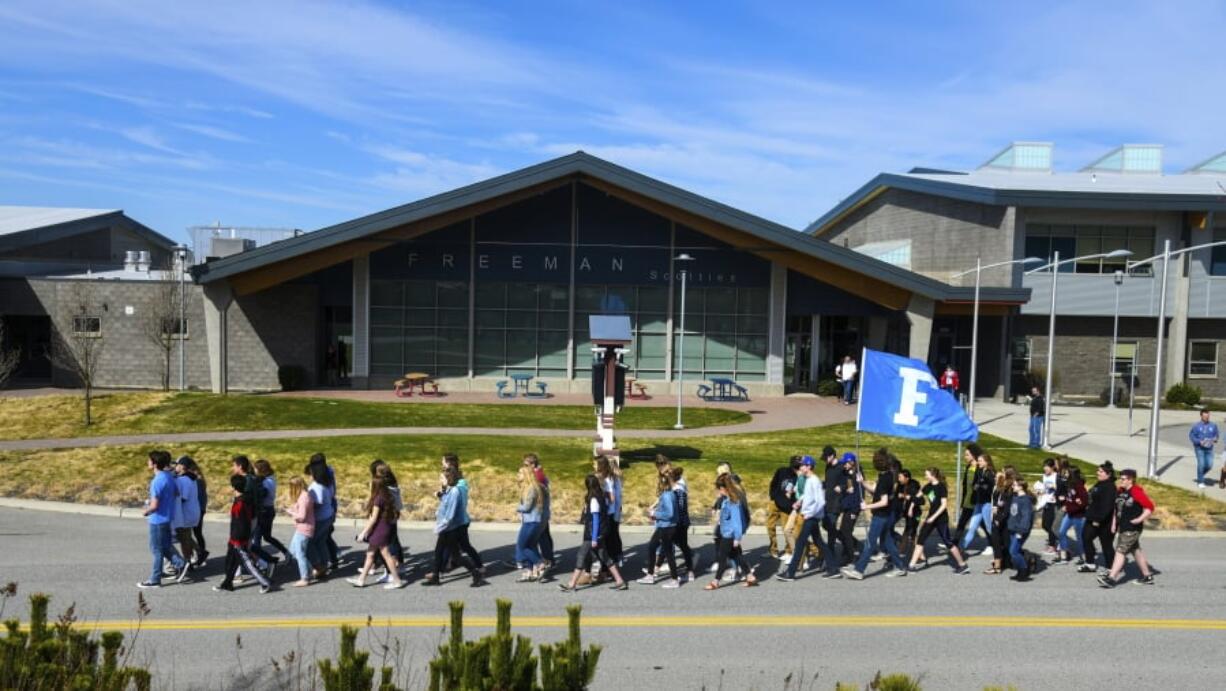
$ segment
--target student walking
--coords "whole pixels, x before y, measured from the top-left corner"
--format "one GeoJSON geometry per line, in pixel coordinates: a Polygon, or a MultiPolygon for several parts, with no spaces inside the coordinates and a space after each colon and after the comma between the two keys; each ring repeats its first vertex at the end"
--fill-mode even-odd
{"type": "Polygon", "coordinates": [[[609,512],[610,520],[606,544],[609,555],[614,562],[621,566],[623,549],[620,533],[620,525],[622,518],[622,481],[620,469],[617,463],[605,456],[595,458],[595,473],[605,488],[608,504],[607,508],[609,512]]]}
{"type": "Polygon", "coordinates": [[[310,493],[306,491],[306,484],[302,477],[295,476],[289,480],[287,493],[288,505],[286,512],[294,522],[295,531],[290,544],[290,552],[297,564],[300,579],[293,583],[293,587],[305,587],[312,583],[312,573],[311,560],[308,554],[308,547],[315,529],[314,502],[310,493]]]}
{"type": "MultiPolygon", "coordinates": [[[[992,499],[993,491],[997,484],[997,475],[991,458],[988,454],[981,452],[975,456],[975,467],[971,487],[971,501],[974,507],[961,543],[964,554],[974,539],[976,530],[981,524],[990,539],[992,524],[992,499]]],[[[991,545],[984,549],[984,554],[993,555],[993,549],[991,545]]]]}
{"type": "Polygon", "coordinates": [[[308,554],[312,556],[316,578],[321,579],[328,575],[331,552],[328,545],[333,529],[336,512],[334,476],[330,473],[322,454],[315,454],[304,471],[313,478],[308,489],[314,504],[313,509],[315,521],[315,528],[308,547],[308,554]],[[316,462],[317,457],[322,460],[316,462]]]}
{"type": "Polygon", "coordinates": [[[583,539],[576,557],[576,565],[568,583],[559,583],[558,587],[565,592],[575,592],[581,574],[590,571],[593,559],[597,560],[603,569],[607,569],[612,575],[615,581],[611,589],[623,591],[628,589],[628,585],[623,578],[618,567],[609,556],[605,546],[605,542],[610,524],[606,493],[603,483],[595,474],[590,474],[585,477],[585,487],[584,508],[581,515],[581,522],[583,526],[583,539]]]}
{"type": "Polygon", "coordinates": [[[926,542],[934,531],[948,550],[949,559],[954,565],[956,575],[966,575],[970,572],[960,549],[952,539],[949,531],[948,490],[945,478],[939,468],[931,467],[925,470],[925,484],[923,490],[929,509],[928,515],[923,521],[911,558],[909,566],[911,571],[915,572],[920,561],[926,562],[925,551],[926,542]]]}
{"type": "Polygon", "coordinates": [[[209,554],[207,550],[203,530],[204,515],[207,510],[208,502],[207,482],[201,470],[196,462],[188,456],[180,457],[180,462],[185,464],[186,473],[192,478],[196,486],[198,507],[200,512],[198,520],[192,531],[195,548],[195,558],[192,562],[193,567],[199,567],[205,564],[209,554]]]}
{"type": "Polygon", "coordinates": [[[785,542],[783,551],[779,550],[776,534],[776,530],[782,522],[786,523],[791,513],[796,496],[796,487],[801,456],[792,456],[788,464],[777,469],[771,479],[768,490],[769,502],[767,507],[766,528],[769,544],[768,550],[771,557],[779,558],[781,554],[790,556],[792,552],[792,537],[789,530],[784,526],[785,542]]]}
{"type": "Polygon", "coordinates": [[[324,549],[322,553],[326,556],[331,571],[337,570],[341,565],[339,548],[334,538],[334,521],[337,513],[338,499],[336,492],[336,482],[334,469],[327,464],[326,456],[322,453],[315,453],[310,459],[310,467],[318,468],[319,476],[314,469],[306,471],[318,482],[320,477],[325,478],[330,491],[328,498],[330,506],[324,513],[326,517],[321,516],[318,505],[316,509],[317,529],[321,520],[326,523],[320,543],[324,549]]]}
{"type": "Polygon", "coordinates": [[[268,574],[270,579],[279,562],[276,557],[272,557],[261,547],[264,541],[280,552],[283,559],[288,560],[291,556],[286,546],[273,535],[272,529],[276,514],[277,487],[274,469],[267,460],[259,459],[253,464],[257,479],[260,483],[260,501],[256,519],[256,530],[252,540],[252,552],[263,557],[269,564],[268,574]]]}
{"type": "Polygon", "coordinates": [[[883,549],[894,568],[886,577],[906,577],[907,569],[898,552],[896,544],[890,530],[892,520],[891,499],[893,495],[896,477],[891,469],[891,456],[887,449],[881,448],[873,455],[873,468],[879,472],[875,483],[865,483],[866,489],[872,491],[872,502],[862,502],[861,510],[871,510],[872,514],[868,536],[855,567],[847,567],[842,570],[843,575],[854,580],[862,580],[869,561],[874,554],[883,549]]]}
{"type": "Polygon", "coordinates": [[[1021,583],[1029,580],[1032,570],[1030,562],[1023,551],[1024,544],[1033,527],[1035,498],[1028,484],[1020,477],[1015,477],[1012,486],[1013,495],[1010,503],[1006,525],[1009,535],[1009,553],[1013,568],[1017,571],[1010,579],[1021,583]]]}
{"type": "Polygon", "coordinates": [[[900,538],[895,536],[896,543],[899,544],[899,554],[905,558],[912,553],[916,542],[919,525],[923,515],[923,507],[924,499],[919,482],[913,478],[910,471],[906,469],[900,469],[897,474],[898,479],[894,509],[896,513],[895,524],[899,520],[903,521],[903,531],[900,538]]]}
{"type": "Polygon", "coordinates": [[[399,563],[389,548],[392,528],[398,518],[395,502],[385,483],[385,476],[371,479],[369,496],[365,508],[368,514],[368,521],[356,538],[357,542],[366,543],[365,559],[358,575],[347,580],[350,584],[360,588],[366,586],[366,579],[373,567],[376,554],[381,554],[390,580],[382,587],[386,590],[399,589],[405,585],[399,574],[399,563]]]}
{"type": "Polygon", "coordinates": [[[1200,411],[1200,420],[1189,429],[1189,439],[1193,446],[1196,460],[1196,481],[1198,488],[1204,489],[1208,486],[1205,476],[1212,470],[1214,448],[1220,437],[1219,430],[1216,424],[1210,421],[1210,411],[1206,408],[1200,411]]]}
{"type": "MultiPolygon", "coordinates": [[[[469,530],[471,519],[467,509],[470,497],[470,490],[469,485],[460,468],[460,459],[455,453],[448,453],[443,456],[443,470],[445,474],[448,468],[452,468],[456,479],[455,486],[460,495],[456,515],[454,521],[457,526],[458,533],[456,537],[460,550],[467,556],[479,573],[484,574],[485,567],[480,555],[469,539],[469,530]]],[[[442,486],[436,496],[440,498],[447,491],[448,485],[444,474],[442,481],[442,486]]],[[[454,558],[448,554],[446,563],[450,563],[454,558]]]]}
{"type": "Polygon", "coordinates": [[[1088,503],[1085,514],[1086,520],[1083,537],[1083,547],[1086,561],[1076,570],[1081,573],[1094,573],[1098,570],[1096,544],[1101,548],[1103,558],[1101,569],[1104,574],[1110,571],[1116,556],[1113,545],[1115,537],[1113,520],[1115,509],[1116,488],[1115,483],[1116,478],[1113,464],[1109,460],[1096,468],[1096,483],[1088,492],[1088,503]]]}
{"type": "Polygon", "coordinates": [[[1145,520],[1152,514],[1155,507],[1152,501],[1136,482],[1136,470],[1126,469],[1120,472],[1120,485],[1115,499],[1114,530],[1117,534],[1114,560],[1109,573],[1098,578],[1100,586],[1110,589],[1118,584],[1127,560],[1127,556],[1132,556],[1141,572],[1141,577],[1137,582],[1143,585],[1153,585],[1155,581],[1140,542],[1145,520]]]}
{"type": "Polygon", "coordinates": [[[543,469],[538,455],[534,453],[528,453],[523,456],[522,463],[532,469],[544,494],[543,500],[542,523],[539,548],[542,558],[542,578],[547,578],[553,566],[554,552],[555,547],[550,528],[551,522],[551,516],[552,496],[550,482],[543,469]]]}
{"type": "Polygon", "coordinates": [[[168,452],[158,450],[148,453],[147,466],[152,475],[146,507],[143,514],[147,519],[152,566],[149,578],[138,583],[137,588],[147,589],[160,587],[164,560],[169,559],[176,570],[176,580],[181,583],[187,576],[186,562],[175,549],[171,541],[174,505],[178,498],[175,480],[170,470],[171,457],[168,452]]]}
{"type": "Polygon", "coordinates": [[[521,527],[517,538],[515,559],[522,569],[519,582],[539,581],[542,571],[542,558],[539,552],[539,542],[543,512],[544,494],[533,470],[522,465],[517,476],[520,490],[520,502],[517,510],[521,519],[521,527]]]}
{"type": "Polygon", "coordinates": [[[672,473],[657,475],[657,499],[648,512],[654,522],[654,530],[644,557],[644,576],[636,582],[645,585],[656,584],[654,569],[657,555],[662,553],[668,564],[671,576],[664,585],[665,588],[675,588],[681,586],[680,573],[677,567],[674,551],[674,537],[677,529],[678,517],[676,495],[673,491],[672,473]]]}
{"type": "Polygon", "coordinates": [[[856,455],[851,452],[845,452],[841,459],[842,472],[841,479],[843,486],[840,496],[839,540],[842,546],[841,568],[851,565],[860,546],[853,534],[854,529],[862,509],[864,496],[863,477],[859,469],[856,455]]]}
{"type": "MultiPolygon", "coordinates": [[[[403,511],[403,502],[399,485],[395,475],[388,464],[381,459],[375,459],[369,466],[371,480],[379,479],[391,498],[393,507],[398,517],[403,511]]],[[[404,562],[404,551],[398,535],[398,522],[391,522],[388,548],[398,565],[403,566],[404,562]]],[[[376,571],[383,570],[377,582],[386,583],[391,581],[391,570],[380,552],[375,554],[375,561],[376,571]]]]}
{"type": "Polygon", "coordinates": [[[1057,553],[1058,539],[1056,532],[1055,518],[1059,502],[1058,485],[1063,484],[1057,470],[1057,462],[1055,458],[1049,458],[1044,460],[1041,479],[1037,482],[1033,492],[1037,498],[1036,509],[1041,517],[1041,526],[1046,535],[1046,553],[1053,554],[1057,553]]]}
{"type": "Polygon", "coordinates": [[[233,497],[230,513],[230,535],[227,548],[223,581],[212,589],[221,592],[230,592],[234,590],[233,582],[240,570],[245,570],[259,583],[261,595],[270,591],[272,585],[257,566],[249,550],[249,546],[253,531],[256,512],[255,507],[250,500],[250,493],[246,477],[239,473],[231,474],[230,483],[233,497]]]}
{"type": "MultiPolygon", "coordinates": [[[[825,507],[822,524],[826,534],[826,544],[831,548],[831,554],[835,556],[835,547],[838,536],[838,522],[840,511],[840,500],[843,490],[843,470],[836,450],[828,445],[823,448],[821,457],[824,474],[823,481],[823,487],[825,494],[825,507]]],[[[848,547],[844,546],[844,560],[848,547]]]]}
{"type": "Polygon", "coordinates": [[[676,496],[678,519],[677,531],[674,536],[674,545],[682,554],[686,572],[685,576],[681,577],[681,583],[692,581],[696,576],[696,565],[692,550],[688,543],[688,534],[691,527],[688,498],[688,486],[684,477],[684,469],[678,466],[669,469],[673,482],[673,491],[676,496]]]}
{"type": "MultiPolygon", "coordinates": [[[[996,474],[996,482],[992,491],[990,511],[991,519],[990,531],[993,552],[993,562],[983,573],[987,575],[998,575],[1011,566],[1011,556],[1008,551],[1010,540],[1007,524],[1014,492],[1013,486],[1017,476],[1015,469],[1011,466],[1005,466],[1000,473],[996,474]]],[[[991,458],[985,455],[989,462],[991,458]]]]}
{"type": "Polygon", "coordinates": [[[459,522],[460,517],[467,514],[466,504],[467,496],[458,489],[460,478],[457,457],[455,465],[446,465],[439,480],[443,488],[440,493],[435,526],[436,544],[433,556],[433,571],[427,574],[421,585],[426,586],[439,586],[441,582],[440,578],[447,561],[453,554],[468,568],[472,579],[470,587],[479,587],[487,585],[477,564],[470,562],[460,548],[459,541],[461,526],[459,522]]]}
{"type": "MultiPolygon", "coordinates": [[[[821,535],[821,528],[826,505],[826,495],[821,481],[814,472],[815,460],[809,456],[805,456],[802,461],[799,473],[804,479],[802,494],[795,503],[795,508],[803,520],[799,536],[794,549],[798,553],[804,552],[810,540],[824,556],[825,578],[840,578],[835,553],[831,547],[824,544],[821,535]]],[[[789,564],[786,572],[777,576],[778,581],[791,582],[795,580],[801,558],[794,558],[789,564]]]]}
{"type": "Polygon", "coordinates": [[[1058,531],[1058,544],[1059,552],[1053,564],[1063,564],[1071,561],[1074,553],[1069,542],[1068,533],[1070,528],[1074,530],[1077,546],[1077,560],[1081,566],[1085,564],[1084,558],[1085,548],[1084,536],[1087,506],[1089,502],[1088,494],[1080,469],[1070,466],[1065,497],[1063,506],[1064,512],[1058,531]]]}
{"type": "Polygon", "coordinates": [[[725,573],[729,559],[733,560],[740,572],[745,574],[744,587],[757,586],[757,580],[746,562],[740,549],[745,527],[743,508],[744,504],[744,493],[730,472],[717,475],[716,488],[720,496],[718,530],[719,535],[717,565],[714,579],[703,588],[711,592],[721,587],[721,582],[725,573]]]}
{"type": "Polygon", "coordinates": [[[184,569],[190,571],[196,551],[193,532],[195,527],[200,521],[200,513],[199,497],[196,483],[189,471],[189,467],[192,463],[189,457],[183,456],[176,462],[174,469],[177,497],[172,518],[172,529],[182,551],[182,555],[187,565],[184,569]]]}

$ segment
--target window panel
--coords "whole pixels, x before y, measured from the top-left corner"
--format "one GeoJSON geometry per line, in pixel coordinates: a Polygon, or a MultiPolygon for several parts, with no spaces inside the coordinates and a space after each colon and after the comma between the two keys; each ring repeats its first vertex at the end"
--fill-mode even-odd
{"type": "Polygon", "coordinates": [[[748,316],[742,315],[737,318],[737,333],[766,333],[768,330],[768,319],[763,316],[748,316]]]}
{"type": "Polygon", "coordinates": [[[604,286],[576,286],[576,312],[583,312],[600,313],[604,294],[604,286]]]}
{"type": "Polygon", "coordinates": [[[404,322],[406,326],[413,326],[432,327],[435,322],[436,311],[432,309],[406,309],[404,312],[404,322]]]}
{"type": "Polygon", "coordinates": [[[664,313],[639,313],[637,328],[642,331],[657,333],[663,333],[667,331],[667,315],[664,313]]]}
{"type": "Polygon", "coordinates": [[[726,288],[712,288],[707,290],[706,303],[706,312],[709,314],[734,314],[736,311],[736,289],[726,288]]]}
{"type": "Polygon", "coordinates": [[[476,324],[478,328],[486,327],[493,328],[497,328],[504,327],[506,323],[506,312],[501,310],[494,310],[484,309],[482,310],[477,310],[475,316],[476,324]]]}
{"type": "Polygon", "coordinates": [[[1190,341],[1188,355],[1188,373],[1190,377],[1205,378],[1216,378],[1217,362],[1217,353],[1218,343],[1214,341],[1190,341]]]}
{"type": "Polygon", "coordinates": [[[437,282],[437,303],[439,307],[458,308],[467,309],[468,305],[468,284],[460,282],[437,282]]]}
{"type": "Polygon", "coordinates": [[[370,316],[372,327],[381,326],[401,326],[403,323],[403,309],[398,307],[392,308],[372,307],[370,316]]]}
{"type": "Polygon", "coordinates": [[[398,307],[403,305],[403,282],[393,281],[371,281],[371,294],[370,298],[372,306],[391,306],[398,307]]]}
{"type": "Polygon", "coordinates": [[[534,311],[508,311],[506,314],[506,326],[510,329],[535,329],[537,326],[537,313],[534,311]]]}
{"type": "Polygon", "coordinates": [[[405,302],[406,306],[417,307],[428,307],[433,308],[435,305],[435,284],[432,282],[414,281],[405,282],[405,302]]]}
{"type": "Polygon", "coordinates": [[[769,290],[764,288],[747,288],[738,290],[738,313],[743,314],[763,314],[769,307],[769,290]]]}
{"type": "Polygon", "coordinates": [[[478,283],[477,286],[475,300],[477,307],[501,308],[505,307],[506,285],[502,283],[478,283]]]}
{"type": "Polygon", "coordinates": [[[717,315],[707,314],[705,321],[705,329],[707,334],[728,333],[734,333],[736,330],[737,317],[730,315],[717,315]]]}
{"type": "Polygon", "coordinates": [[[507,292],[507,307],[510,309],[522,309],[535,310],[537,307],[537,286],[533,284],[524,284],[516,286],[507,292]]]}
{"type": "Polygon", "coordinates": [[[569,311],[569,292],[567,286],[543,285],[540,292],[539,299],[540,309],[545,310],[556,310],[564,312],[569,311]]]}
{"type": "MultiPolygon", "coordinates": [[[[565,330],[567,327],[567,314],[564,312],[542,312],[539,316],[539,327],[542,329],[550,329],[565,330]]],[[[583,323],[586,331],[586,319],[583,323]]]]}
{"type": "Polygon", "coordinates": [[[437,323],[440,327],[451,326],[467,328],[468,320],[468,314],[467,310],[450,309],[440,309],[437,313],[437,323]]]}
{"type": "Polygon", "coordinates": [[[659,287],[640,287],[638,290],[638,310],[643,311],[660,312],[662,313],[667,311],[668,297],[668,289],[659,287]]]}

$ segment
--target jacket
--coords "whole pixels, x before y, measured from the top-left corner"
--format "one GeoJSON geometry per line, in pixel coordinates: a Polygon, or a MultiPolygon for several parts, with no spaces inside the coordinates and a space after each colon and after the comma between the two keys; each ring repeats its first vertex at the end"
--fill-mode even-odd
{"type": "Polygon", "coordinates": [[[800,513],[804,519],[824,518],[825,503],[825,494],[821,480],[815,475],[806,478],[804,492],[800,500],[800,513]]]}
{"type": "Polygon", "coordinates": [[[787,496],[789,490],[794,489],[797,482],[797,472],[790,467],[782,467],[775,472],[770,482],[769,489],[769,496],[779,510],[786,513],[791,511],[794,498],[787,496]]]}
{"type": "Polygon", "coordinates": [[[299,496],[295,504],[289,508],[289,513],[294,522],[296,532],[309,537],[313,536],[315,523],[314,512],[314,503],[310,494],[304,491],[299,496]]]}
{"type": "Polygon", "coordinates": [[[1095,523],[1109,523],[1115,509],[1116,487],[1110,480],[1104,480],[1096,483],[1088,492],[1089,502],[1085,514],[1088,521],[1095,523]]]}
{"type": "Polygon", "coordinates": [[[1195,448],[1211,448],[1216,444],[1219,439],[1219,431],[1217,425],[1211,422],[1206,423],[1198,421],[1189,431],[1189,439],[1195,448]]]}
{"type": "Polygon", "coordinates": [[[656,507],[652,515],[656,528],[669,528],[677,525],[676,495],[670,490],[666,490],[658,496],[656,507]]]}
{"type": "Polygon", "coordinates": [[[841,464],[827,465],[825,476],[823,483],[825,490],[825,497],[827,506],[829,506],[831,512],[838,512],[840,507],[840,499],[843,493],[843,489],[845,485],[845,474],[841,464]]]}
{"type": "Polygon", "coordinates": [[[995,485],[995,473],[985,468],[976,468],[974,472],[971,488],[972,502],[977,505],[988,503],[992,501],[992,496],[995,485]]]}
{"type": "Polygon", "coordinates": [[[597,504],[597,511],[592,513],[590,500],[585,500],[581,520],[584,528],[583,533],[584,542],[599,542],[607,535],[610,523],[607,510],[607,499],[602,495],[596,498],[597,504]]]}
{"type": "Polygon", "coordinates": [[[175,478],[178,495],[175,501],[171,524],[173,529],[193,528],[201,522],[201,512],[199,502],[199,496],[195,482],[189,475],[180,475],[175,478]]]}
{"type": "Polygon", "coordinates": [[[533,490],[527,497],[521,498],[521,502],[516,511],[520,514],[522,523],[529,523],[540,522],[542,519],[542,506],[543,504],[541,491],[533,490]]]}
{"type": "Polygon", "coordinates": [[[465,526],[470,524],[471,520],[467,510],[467,504],[469,496],[469,487],[466,479],[462,478],[457,481],[456,488],[460,493],[462,500],[461,505],[458,507],[456,517],[454,522],[456,526],[465,526]]]}
{"type": "Polygon", "coordinates": [[[1030,497],[1023,493],[1018,495],[1013,498],[1009,508],[1009,514],[1006,526],[1010,533],[1025,535],[1031,531],[1034,521],[1034,506],[1030,497]]]}
{"type": "Polygon", "coordinates": [[[691,523],[688,508],[688,487],[684,479],[681,479],[676,482],[673,492],[676,498],[676,503],[678,519],[677,523],[678,527],[685,529],[690,527],[691,523]]]}
{"type": "Polygon", "coordinates": [[[439,498],[439,505],[436,511],[436,522],[434,530],[435,534],[441,534],[461,526],[457,519],[462,510],[463,500],[463,494],[455,487],[448,487],[439,498]]]}
{"type": "Polygon", "coordinates": [[[739,541],[744,535],[743,511],[740,504],[735,504],[729,500],[725,500],[720,507],[719,528],[721,538],[739,541]]]}
{"type": "Polygon", "coordinates": [[[1063,508],[1067,516],[1074,518],[1078,518],[1083,517],[1086,513],[1089,501],[1088,494],[1084,484],[1071,485],[1065,497],[1063,508]]]}
{"type": "Polygon", "coordinates": [[[248,503],[246,493],[236,496],[232,504],[230,512],[231,519],[230,524],[230,535],[229,544],[240,549],[247,549],[252,535],[252,526],[255,514],[253,507],[248,503]]]}

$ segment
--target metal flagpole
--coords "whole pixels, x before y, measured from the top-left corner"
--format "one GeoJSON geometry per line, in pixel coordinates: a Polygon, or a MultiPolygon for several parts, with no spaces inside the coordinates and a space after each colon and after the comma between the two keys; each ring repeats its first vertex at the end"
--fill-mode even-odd
{"type": "Polygon", "coordinates": [[[963,442],[958,440],[956,452],[956,500],[954,504],[960,510],[962,499],[962,483],[963,465],[962,461],[963,455],[963,442]]]}

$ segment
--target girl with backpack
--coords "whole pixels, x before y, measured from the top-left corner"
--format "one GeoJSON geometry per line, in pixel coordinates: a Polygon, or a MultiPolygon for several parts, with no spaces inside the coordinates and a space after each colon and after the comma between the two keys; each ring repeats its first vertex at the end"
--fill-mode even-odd
{"type": "Polygon", "coordinates": [[[356,541],[367,543],[365,559],[358,576],[347,579],[350,584],[360,588],[366,586],[366,579],[373,567],[376,552],[381,554],[388,567],[390,581],[383,586],[384,590],[399,589],[406,584],[399,576],[399,564],[389,548],[392,528],[399,516],[395,503],[384,478],[377,477],[371,481],[369,497],[365,507],[369,517],[365,526],[356,537],[356,541]]]}
{"type": "Polygon", "coordinates": [[[757,580],[746,562],[740,550],[740,542],[744,535],[745,528],[743,511],[744,501],[744,493],[729,472],[717,476],[716,487],[720,499],[717,503],[719,507],[718,533],[719,535],[717,568],[714,579],[703,588],[712,591],[720,588],[722,579],[727,568],[728,559],[732,559],[740,571],[746,575],[743,587],[752,587],[757,585],[757,580]]]}
{"type": "Polygon", "coordinates": [[[192,530],[193,542],[196,549],[195,559],[191,562],[194,568],[202,567],[206,563],[209,553],[206,548],[205,538],[203,532],[203,525],[204,515],[207,510],[208,502],[207,483],[203,473],[196,462],[188,456],[183,456],[178,461],[185,467],[185,474],[192,478],[196,487],[199,516],[197,522],[192,530]]]}
{"type": "Polygon", "coordinates": [[[593,559],[597,560],[603,569],[607,569],[616,581],[610,589],[622,591],[628,590],[628,585],[624,580],[617,565],[611,559],[605,546],[610,524],[607,496],[604,485],[595,474],[590,474],[585,477],[585,488],[584,507],[581,518],[583,526],[583,539],[576,556],[576,565],[568,583],[558,583],[559,589],[565,592],[575,592],[580,576],[591,569],[593,559]]]}

